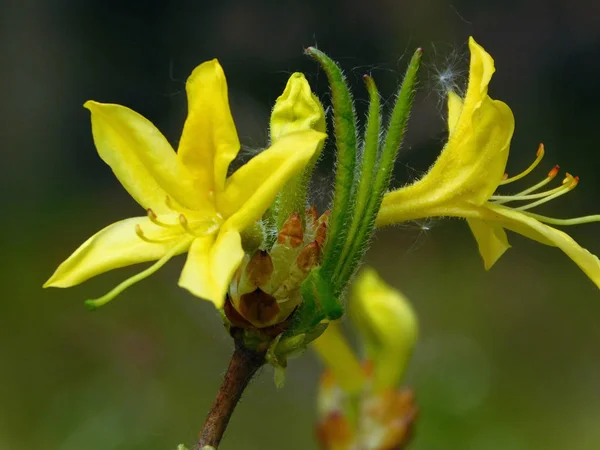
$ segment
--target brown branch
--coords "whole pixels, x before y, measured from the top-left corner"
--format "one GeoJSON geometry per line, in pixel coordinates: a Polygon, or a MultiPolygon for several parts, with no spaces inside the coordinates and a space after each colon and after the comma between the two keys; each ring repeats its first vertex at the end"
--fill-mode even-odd
{"type": "Polygon", "coordinates": [[[240,343],[236,340],[235,350],[233,354],[228,368],[213,404],[198,438],[198,442],[194,448],[196,450],[201,450],[206,446],[211,446],[217,448],[226,429],[232,414],[236,406],[249,382],[258,370],[265,362],[264,354],[255,352],[247,349],[240,343]]]}

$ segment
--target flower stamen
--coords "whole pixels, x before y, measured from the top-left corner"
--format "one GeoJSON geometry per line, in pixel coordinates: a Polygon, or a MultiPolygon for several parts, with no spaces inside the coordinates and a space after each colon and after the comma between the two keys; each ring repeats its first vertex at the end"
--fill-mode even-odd
{"type": "Polygon", "coordinates": [[[524,211],[533,208],[552,200],[569,192],[574,189],[577,185],[579,181],[579,177],[574,177],[567,173],[566,177],[563,181],[563,184],[559,190],[553,194],[534,202],[515,208],[513,210],[524,211]]]}
{"type": "Polygon", "coordinates": [[[149,243],[150,244],[163,244],[166,242],[172,241],[176,236],[160,239],[151,239],[144,234],[144,230],[142,230],[142,226],[138,223],[135,227],[135,233],[141,240],[149,243]]]}
{"type": "Polygon", "coordinates": [[[144,233],[140,224],[136,224],[135,227],[135,232],[138,237],[142,240],[149,243],[156,244],[164,243],[169,241],[173,239],[171,238],[159,239],[151,239],[147,237],[144,233]]]}
{"type": "Polygon", "coordinates": [[[147,214],[150,221],[154,223],[156,225],[165,228],[169,228],[176,227],[179,225],[175,224],[170,224],[163,222],[159,220],[157,214],[150,208],[147,209],[147,214]]]}
{"type": "Polygon", "coordinates": [[[530,166],[522,172],[517,175],[509,178],[505,173],[506,178],[501,181],[500,184],[501,185],[507,184],[518,180],[524,177],[533,171],[541,161],[543,158],[545,153],[545,149],[543,143],[540,143],[538,149],[536,153],[536,158],[530,166]]]}
{"type": "Polygon", "coordinates": [[[189,246],[193,239],[188,238],[183,240],[169,249],[162,258],[157,261],[147,269],[127,279],[118,285],[113,289],[102,297],[95,299],[86,300],[85,305],[92,310],[104,305],[109,302],[129,287],[146,278],[153,274],[158,270],[175,255],[185,250],[189,246]]]}
{"type": "Polygon", "coordinates": [[[502,204],[515,201],[521,201],[532,200],[546,197],[563,190],[568,187],[564,183],[557,187],[546,191],[534,194],[529,194],[529,192],[533,192],[548,183],[555,176],[550,173],[548,177],[543,181],[519,193],[511,195],[496,195],[489,198],[498,204],[502,204]]]}
{"type": "Polygon", "coordinates": [[[219,223],[213,219],[193,221],[194,228],[192,228],[185,215],[180,213],[179,218],[179,222],[184,231],[193,236],[198,237],[202,237],[215,233],[219,228],[219,223]],[[199,224],[201,226],[196,226],[199,224]]]}
{"type": "MultiPolygon", "coordinates": [[[[556,164],[553,168],[543,180],[536,184],[524,190],[512,195],[495,195],[490,197],[490,200],[497,204],[503,204],[513,200],[517,197],[525,196],[540,189],[549,183],[555,178],[559,171],[560,167],[556,164]]],[[[526,198],[521,200],[527,200],[526,198]]]]}

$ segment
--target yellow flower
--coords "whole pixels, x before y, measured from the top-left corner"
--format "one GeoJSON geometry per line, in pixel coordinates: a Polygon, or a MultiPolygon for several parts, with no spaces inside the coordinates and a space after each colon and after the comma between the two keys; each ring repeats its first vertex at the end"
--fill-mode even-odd
{"type": "Polygon", "coordinates": [[[577,186],[578,178],[567,174],[560,186],[541,192],[537,192],[554,179],[558,172],[558,167],[553,168],[542,181],[514,195],[493,195],[498,187],[525,177],[538,165],[544,154],[543,144],[538,150],[537,157],[530,167],[520,174],[510,178],[505,177],[505,169],[514,127],[514,119],[510,108],[501,101],[491,99],[487,94],[488,86],[494,71],[494,61],[483,48],[470,38],[471,61],[468,87],[464,100],[451,91],[448,98],[448,119],[449,139],[437,160],[426,175],[416,182],[385,195],[376,223],[380,226],[428,217],[449,216],[466,218],[479,247],[486,269],[490,268],[509,247],[505,229],[513,231],[544,244],[558,247],[570,257],[596,285],[600,287],[600,262],[597,257],[578,245],[571,237],[547,224],[570,225],[600,220],[600,216],[590,216],[572,219],[556,219],[532,213],[528,210],[569,192],[577,186]],[[518,201],[529,202],[519,207],[510,207],[505,204],[518,201]]]}
{"type": "Polygon", "coordinates": [[[94,141],[100,157],[108,164],[127,191],[147,212],[146,216],[125,219],[108,226],[90,238],[61,265],[43,287],[71,287],[108,270],[149,261],[156,261],[152,266],[122,283],[103,297],[86,302],[92,307],[105,304],[129,286],[152,274],[176,254],[189,253],[178,284],[197,296],[212,301],[218,308],[222,307],[230,279],[244,257],[240,233],[261,218],[287,180],[304,169],[322,145],[325,134],[311,130],[298,131],[285,134],[269,148],[256,156],[227,178],[229,165],[238,153],[240,145],[229,107],[226,80],[222,69],[216,59],[202,64],[193,71],[186,84],[188,103],[188,115],[176,153],[161,133],[146,118],[123,106],[89,101],[83,106],[90,110],[94,141]]]}
{"type": "Polygon", "coordinates": [[[418,324],[411,306],[401,293],[384,283],[373,269],[363,269],[353,287],[349,307],[353,324],[357,326],[365,352],[366,360],[362,366],[346,342],[337,323],[330,324],[325,333],[312,344],[327,367],[321,383],[318,400],[319,412],[318,436],[323,448],[341,450],[356,448],[383,449],[401,447],[409,437],[411,426],[417,412],[412,393],[405,389],[398,389],[417,339],[418,324]]]}

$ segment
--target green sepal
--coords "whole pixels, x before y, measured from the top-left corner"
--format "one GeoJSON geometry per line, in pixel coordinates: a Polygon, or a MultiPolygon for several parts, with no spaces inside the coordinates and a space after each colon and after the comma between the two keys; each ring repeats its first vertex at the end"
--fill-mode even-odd
{"type": "Polygon", "coordinates": [[[387,191],[391,178],[394,164],[401,146],[411,109],[416,87],[418,72],[422,55],[422,49],[418,48],[413,55],[410,62],[398,94],[396,103],[391,115],[385,137],[379,168],[375,182],[374,189],[379,195],[379,197],[373,195],[369,212],[374,209],[376,214],[379,209],[384,193],[387,191]]]}
{"type": "Polygon", "coordinates": [[[413,102],[417,79],[417,75],[423,50],[419,48],[413,54],[403,81],[398,93],[397,100],[390,118],[374,179],[368,204],[362,213],[356,212],[356,220],[360,220],[360,225],[355,239],[351,242],[352,248],[349,253],[351,255],[349,261],[342,266],[339,279],[336,279],[336,283],[343,287],[347,284],[363,256],[375,227],[375,219],[379,210],[384,194],[388,190],[395,162],[401,145],[413,102]]]}
{"type": "Polygon", "coordinates": [[[318,295],[313,278],[313,273],[317,269],[313,269],[301,286],[302,303],[294,313],[292,322],[285,334],[289,337],[309,331],[312,327],[327,317],[318,300],[318,295]]]}
{"type": "Polygon", "coordinates": [[[335,62],[322,52],[313,47],[309,47],[304,52],[319,63],[326,74],[329,82],[334,113],[333,118],[336,147],[336,174],[333,203],[328,223],[327,239],[324,246],[323,253],[322,270],[329,278],[334,273],[339,257],[346,241],[348,223],[351,218],[353,206],[357,144],[357,120],[351,93],[341,69],[335,62]]]}
{"type": "Polygon", "coordinates": [[[339,259],[333,279],[336,292],[341,293],[347,281],[339,277],[347,265],[357,266],[355,260],[359,260],[362,254],[356,251],[356,246],[363,244],[364,236],[359,237],[361,226],[364,222],[364,212],[367,208],[372,194],[373,182],[377,169],[381,121],[381,109],[379,92],[372,77],[365,75],[364,79],[370,100],[364,137],[362,155],[359,164],[360,181],[357,189],[354,214],[347,236],[346,244],[339,259]]]}

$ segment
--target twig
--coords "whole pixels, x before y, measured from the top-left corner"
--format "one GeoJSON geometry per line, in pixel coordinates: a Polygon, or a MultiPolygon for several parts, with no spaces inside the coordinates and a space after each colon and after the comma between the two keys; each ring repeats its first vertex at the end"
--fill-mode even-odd
{"type": "Polygon", "coordinates": [[[236,406],[249,382],[258,370],[265,362],[264,354],[255,352],[247,349],[236,339],[235,349],[228,368],[214,402],[199,435],[198,441],[194,449],[201,450],[206,446],[217,448],[226,429],[232,414],[236,406]]]}

